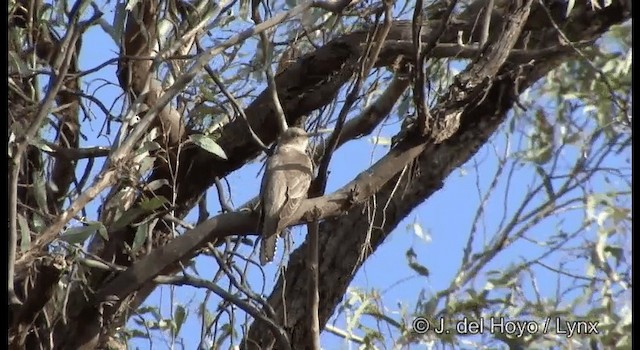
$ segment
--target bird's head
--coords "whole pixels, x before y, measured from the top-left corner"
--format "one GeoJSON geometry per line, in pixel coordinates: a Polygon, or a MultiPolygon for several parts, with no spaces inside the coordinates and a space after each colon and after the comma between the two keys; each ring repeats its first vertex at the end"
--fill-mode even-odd
{"type": "Polygon", "coordinates": [[[279,142],[279,147],[291,147],[304,152],[308,145],[309,139],[309,135],[304,129],[297,127],[289,127],[285,132],[281,134],[279,142]]]}

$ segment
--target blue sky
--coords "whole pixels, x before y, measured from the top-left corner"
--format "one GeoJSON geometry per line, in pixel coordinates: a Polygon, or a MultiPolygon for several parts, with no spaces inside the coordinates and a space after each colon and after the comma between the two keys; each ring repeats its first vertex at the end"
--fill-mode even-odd
{"type": "MultiPolygon", "coordinates": [[[[392,317],[400,318],[392,313],[399,309],[397,303],[404,303],[411,311],[421,289],[429,294],[447,287],[458,270],[473,218],[483,195],[488,188],[499,164],[495,153],[503,154],[507,148],[511,154],[518,149],[519,138],[507,140],[504,133],[498,133],[478,153],[475,157],[450,175],[443,188],[418,207],[402,221],[386,241],[356,274],[352,286],[365,290],[377,289],[384,290],[382,302],[392,317]],[[410,247],[417,253],[419,262],[429,268],[430,276],[426,278],[418,275],[407,267],[405,253],[410,247]],[[425,240],[417,236],[413,230],[406,228],[416,221],[431,239],[425,240]]],[[[505,206],[511,211],[520,204],[528,186],[536,183],[536,174],[530,166],[516,167],[507,192],[506,181],[499,181],[494,194],[485,205],[485,217],[480,220],[475,248],[479,248],[483,237],[492,238],[505,206]]],[[[368,138],[350,142],[337,151],[333,158],[327,192],[338,189],[386,153],[387,147],[375,146],[368,138]]],[[[197,307],[204,297],[203,291],[188,287],[174,288],[165,286],[156,290],[146,302],[150,305],[161,303],[164,318],[170,318],[172,305],[188,305],[189,316],[179,336],[183,338],[185,349],[196,349],[200,335],[200,321],[197,316],[197,307]]],[[[93,27],[84,37],[79,67],[83,70],[94,67],[106,60],[117,56],[118,50],[113,41],[98,27],[93,27]]],[[[232,190],[233,205],[237,206],[254,197],[258,193],[261,162],[252,162],[227,177],[232,190]]],[[[108,106],[122,91],[116,86],[103,86],[96,90],[106,80],[117,85],[116,66],[112,65],[86,77],[82,81],[83,87],[90,83],[89,93],[93,93],[108,106]]],[[[521,240],[489,263],[484,271],[503,270],[523,257],[532,258],[542,253],[545,249],[521,240]]],[[[108,146],[116,135],[119,124],[113,123],[110,137],[97,137],[105,117],[97,108],[91,108],[97,115],[84,123],[82,129],[88,141],[81,140],[82,147],[108,146]]],[[[552,298],[556,291],[556,274],[540,267],[534,267],[541,294],[552,298]]],[[[527,235],[540,239],[558,232],[558,220],[554,219],[534,227],[527,235]]],[[[196,267],[202,278],[211,278],[218,267],[212,258],[199,258],[196,267]]],[[[570,232],[583,220],[583,212],[576,210],[562,216],[562,228],[570,232]]],[[[326,332],[322,336],[322,345],[328,349],[349,348],[342,339],[326,332]]],[[[213,216],[220,210],[216,191],[213,187],[208,193],[207,209],[213,216]]],[[[391,137],[397,132],[399,125],[394,115],[380,131],[380,136],[391,137]]],[[[275,274],[275,263],[264,268],[267,278],[265,289],[268,296],[275,274]]],[[[293,230],[293,240],[296,247],[304,238],[304,229],[299,227],[293,230]]],[[[253,270],[248,273],[256,291],[261,287],[258,271],[253,270]]],[[[576,149],[569,148],[561,155],[570,163],[576,157],[576,149]]],[[[99,201],[95,201],[86,208],[91,218],[95,219],[99,201]]],[[[626,166],[621,155],[608,161],[612,167],[626,166]]],[[[147,340],[133,340],[131,345],[143,349],[150,349],[147,340]]],[[[606,185],[601,177],[597,177],[589,184],[598,190],[606,185]]],[[[213,295],[209,300],[209,309],[214,312],[219,299],[213,295]]],[[[153,348],[160,349],[168,347],[164,342],[156,338],[153,348]]],[[[92,174],[96,175],[102,166],[102,160],[98,160],[94,166],[92,174]]],[[[339,318],[335,323],[335,327],[345,328],[344,316],[339,318]]],[[[78,167],[78,176],[82,176],[86,161],[82,160],[78,167]]],[[[524,276],[523,287],[527,294],[532,291],[524,276]]],[[[483,277],[473,285],[481,289],[486,281],[483,277]]],[[[558,256],[545,261],[550,265],[558,264],[558,256]]],[[[193,211],[187,218],[187,222],[195,222],[196,215],[193,211]]],[[[282,243],[280,241],[276,260],[282,258],[282,243]]],[[[577,265],[577,273],[584,274],[584,266],[577,265]]],[[[105,17],[108,22],[113,14],[105,11],[105,17]]],[[[517,125],[523,127],[527,124],[518,118],[517,125]]],[[[121,107],[116,107],[111,114],[118,115],[121,107]]],[[[248,44],[246,49],[255,48],[254,44],[248,44]]],[[[366,324],[373,325],[370,321],[362,321],[366,324]]]]}

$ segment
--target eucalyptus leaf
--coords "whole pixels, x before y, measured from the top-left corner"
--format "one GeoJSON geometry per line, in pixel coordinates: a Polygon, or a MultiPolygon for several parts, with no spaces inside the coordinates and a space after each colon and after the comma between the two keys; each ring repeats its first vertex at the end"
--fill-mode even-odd
{"type": "Polygon", "coordinates": [[[134,239],[132,247],[132,252],[134,253],[138,251],[142,246],[145,242],[147,238],[149,230],[149,224],[150,223],[146,222],[137,227],[136,233],[134,239]]]}
{"type": "Polygon", "coordinates": [[[68,229],[60,236],[60,240],[64,241],[70,244],[80,244],[86,240],[89,236],[95,232],[95,228],[90,226],[79,226],[77,227],[73,227],[68,229]]]}
{"type": "Polygon", "coordinates": [[[173,318],[176,326],[175,334],[179,333],[183,324],[186,319],[187,313],[186,309],[181,305],[178,305],[175,310],[173,318]]]}
{"type": "Polygon", "coordinates": [[[191,141],[203,149],[225,160],[228,159],[226,154],[222,148],[210,137],[205,135],[191,135],[190,137],[191,141]]]}
{"type": "Polygon", "coordinates": [[[29,226],[27,220],[23,215],[17,213],[18,225],[19,223],[21,237],[20,248],[21,252],[24,252],[28,250],[30,246],[31,240],[31,234],[29,226]]]}

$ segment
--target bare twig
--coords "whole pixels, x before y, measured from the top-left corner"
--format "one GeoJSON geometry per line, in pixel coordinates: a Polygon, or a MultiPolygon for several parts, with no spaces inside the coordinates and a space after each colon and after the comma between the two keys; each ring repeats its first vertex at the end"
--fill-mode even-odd
{"type": "MultiPolygon", "coordinates": [[[[391,25],[391,13],[392,1],[384,1],[384,7],[385,13],[384,24],[368,44],[367,51],[372,48],[369,55],[364,55],[361,63],[361,67],[355,84],[347,96],[347,98],[341,110],[334,130],[328,143],[325,154],[322,158],[318,172],[318,177],[312,182],[310,193],[312,197],[323,196],[326,186],[328,165],[341,137],[341,133],[349,110],[355,101],[361,87],[378,56],[385,38],[389,32],[391,25]]],[[[320,345],[319,336],[320,330],[318,314],[319,298],[318,265],[318,244],[319,240],[318,233],[318,228],[319,222],[316,220],[308,225],[308,232],[310,243],[309,247],[310,251],[308,255],[309,281],[308,290],[308,303],[311,314],[310,319],[310,334],[312,335],[311,344],[313,350],[320,350],[320,345]]]]}
{"type": "Polygon", "coordinates": [[[12,249],[9,253],[8,282],[8,294],[11,303],[20,302],[15,295],[14,286],[14,277],[16,260],[17,228],[17,183],[23,155],[31,141],[41,126],[43,120],[47,116],[56,97],[65,80],[72,58],[75,53],[74,47],[77,41],[87,27],[101,17],[102,13],[96,13],[88,20],[82,23],[78,23],[83,9],[88,4],[85,0],[79,0],[74,4],[70,13],[69,29],[60,44],[60,52],[65,52],[65,55],[58,55],[51,69],[56,73],[54,81],[48,90],[42,103],[31,124],[24,135],[21,136],[14,151],[10,172],[11,178],[9,197],[9,248],[12,249]]]}
{"type": "Polygon", "coordinates": [[[214,178],[214,183],[218,193],[218,197],[222,212],[230,212],[234,211],[233,207],[229,204],[227,199],[225,198],[224,189],[218,177],[214,178]]]}
{"type": "Polygon", "coordinates": [[[96,147],[84,148],[79,149],[62,147],[56,144],[49,142],[45,142],[46,145],[52,149],[52,151],[44,150],[46,152],[54,157],[61,157],[72,160],[77,160],[81,159],[90,158],[106,157],[111,150],[109,147],[97,146],[96,147]]]}
{"type": "Polygon", "coordinates": [[[486,6],[484,10],[483,25],[481,33],[480,42],[480,47],[483,48],[488,41],[490,29],[491,19],[492,14],[494,5],[494,0],[488,0],[486,6]]]}
{"type": "Polygon", "coordinates": [[[414,65],[415,65],[415,77],[413,89],[413,99],[417,114],[417,124],[419,133],[424,136],[430,133],[432,118],[426,105],[424,96],[425,82],[424,62],[436,46],[438,41],[447,27],[449,20],[454,9],[457,4],[457,0],[449,0],[449,3],[441,18],[440,23],[430,40],[423,49],[421,40],[422,22],[423,18],[422,7],[422,0],[417,0],[421,6],[416,5],[413,17],[413,43],[416,53],[414,65]]]}
{"type": "Polygon", "coordinates": [[[311,337],[310,342],[311,349],[316,350],[320,350],[320,327],[318,314],[319,306],[319,276],[318,274],[319,264],[318,260],[319,256],[318,252],[319,248],[319,222],[316,220],[307,225],[308,230],[309,250],[307,255],[309,279],[307,298],[308,298],[307,303],[310,312],[309,323],[311,337]]]}
{"type": "Polygon", "coordinates": [[[336,327],[330,324],[326,324],[324,328],[326,331],[335,335],[341,337],[345,339],[359,344],[363,344],[364,343],[364,339],[336,327]]]}
{"type": "MultiPolygon", "coordinates": [[[[267,80],[268,88],[275,114],[278,120],[278,124],[280,129],[280,133],[284,132],[288,127],[286,117],[278,96],[277,89],[271,64],[270,45],[272,45],[265,32],[264,31],[259,34],[262,53],[262,61],[263,67],[267,80]]],[[[259,11],[260,0],[252,0],[252,18],[256,25],[260,24],[262,21],[259,11]]]]}
{"type": "Polygon", "coordinates": [[[18,181],[20,169],[20,163],[15,161],[21,161],[15,158],[13,162],[11,162],[9,184],[9,199],[8,203],[9,207],[9,254],[8,259],[9,263],[8,272],[8,299],[9,305],[21,305],[22,303],[15,294],[14,285],[14,272],[17,244],[17,205],[18,201],[17,199],[18,181]]]}
{"type": "Polygon", "coordinates": [[[389,1],[384,1],[384,21],[381,29],[376,25],[375,35],[369,40],[366,51],[369,55],[365,54],[362,58],[360,69],[356,82],[348,94],[339,114],[334,130],[327,144],[324,155],[320,161],[317,178],[311,183],[310,197],[321,196],[324,192],[326,185],[328,168],[333,154],[338,144],[346,118],[350,108],[355,102],[360,89],[369,72],[377,58],[380,52],[381,48],[390,29],[392,21],[391,7],[392,3],[389,1]]]}
{"type": "Polygon", "coordinates": [[[192,225],[185,221],[170,214],[167,214],[163,216],[163,219],[177,224],[187,229],[192,229],[195,227],[192,225]]]}
{"type": "Polygon", "coordinates": [[[246,281],[244,279],[246,275],[246,271],[239,271],[239,274],[243,279],[242,283],[238,282],[235,276],[228,266],[219,252],[215,248],[211,243],[207,243],[212,255],[216,260],[221,269],[226,275],[229,280],[233,286],[246,295],[251,299],[254,300],[262,306],[264,311],[268,317],[272,318],[275,316],[275,312],[269,303],[264,300],[261,296],[254,293],[250,287],[246,285],[246,281]]]}
{"type": "MultiPolygon", "coordinates": [[[[235,98],[228,90],[224,85],[217,75],[209,65],[205,65],[205,70],[228,100],[230,101],[236,113],[245,121],[250,134],[252,138],[260,148],[264,151],[268,153],[269,149],[260,139],[258,135],[254,132],[243,109],[235,98]]],[[[195,42],[199,51],[201,49],[199,42],[195,42]]]]}
{"type": "Polygon", "coordinates": [[[422,52],[422,45],[421,34],[423,18],[423,0],[416,0],[412,21],[412,34],[413,44],[415,48],[414,67],[414,73],[413,98],[417,116],[417,124],[421,135],[427,135],[429,129],[429,125],[431,117],[425,103],[425,95],[424,91],[425,87],[425,79],[424,64],[422,52]]]}
{"type": "Polygon", "coordinates": [[[612,101],[622,112],[625,116],[628,115],[627,108],[620,103],[608,78],[606,74],[593,63],[582,51],[578,49],[566,35],[556,22],[553,17],[549,9],[542,0],[538,0],[539,4],[545,11],[549,20],[558,34],[566,44],[572,48],[578,56],[580,56],[594,72],[596,72],[609,91],[612,101]]]}
{"type": "Polygon", "coordinates": [[[265,316],[256,308],[252,305],[236,296],[228,292],[211,282],[187,275],[183,276],[158,276],[154,278],[154,282],[160,284],[166,284],[179,286],[186,285],[195,287],[208,289],[220,297],[232,303],[254,318],[268,325],[277,341],[280,349],[290,350],[291,346],[287,334],[283,328],[278,325],[272,320],[265,316]]]}
{"type": "Polygon", "coordinates": [[[198,217],[197,224],[200,224],[204,221],[208,219],[209,215],[209,213],[206,206],[207,202],[206,197],[207,199],[206,191],[202,196],[198,202],[198,217]]]}

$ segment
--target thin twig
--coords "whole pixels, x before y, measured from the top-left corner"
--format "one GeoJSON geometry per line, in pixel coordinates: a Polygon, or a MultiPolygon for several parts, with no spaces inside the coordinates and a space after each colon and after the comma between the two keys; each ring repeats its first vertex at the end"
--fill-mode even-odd
{"type": "Polygon", "coordinates": [[[30,142],[39,130],[43,120],[47,116],[56,97],[66,78],[66,74],[69,70],[72,57],[76,53],[74,49],[77,41],[88,26],[101,17],[102,13],[95,13],[88,21],[78,24],[82,10],[86,4],[86,0],[79,0],[74,4],[70,13],[69,28],[60,44],[60,52],[65,52],[65,55],[58,55],[52,67],[53,72],[56,72],[54,82],[48,90],[44,99],[39,109],[26,133],[22,135],[15,149],[12,162],[9,202],[10,207],[9,212],[9,251],[8,274],[8,295],[10,303],[15,304],[20,302],[15,295],[14,286],[14,278],[16,259],[17,233],[17,185],[22,158],[30,142]]]}
{"type": "Polygon", "coordinates": [[[68,148],[60,146],[51,142],[45,141],[44,143],[53,151],[43,150],[54,157],[62,157],[71,160],[77,160],[81,159],[90,158],[107,157],[111,149],[108,147],[98,146],[94,147],[77,149],[73,148],[68,148]]]}
{"type": "Polygon", "coordinates": [[[197,222],[198,226],[200,224],[209,218],[209,213],[206,206],[207,202],[206,197],[207,199],[206,191],[202,196],[198,202],[198,218],[197,222]]]}
{"type": "MultiPolygon", "coordinates": [[[[384,1],[384,23],[380,31],[374,34],[367,46],[367,52],[371,54],[365,54],[361,62],[361,68],[355,84],[347,96],[347,98],[341,110],[334,130],[329,141],[326,152],[322,158],[318,172],[318,176],[313,182],[310,194],[311,197],[323,196],[326,187],[328,166],[332,155],[339,142],[342,130],[349,110],[355,101],[361,87],[379,54],[383,43],[391,27],[391,9],[392,3],[389,1],[384,1]]],[[[308,225],[309,248],[308,261],[309,275],[308,292],[308,302],[310,313],[310,323],[311,345],[313,350],[320,350],[320,345],[319,336],[320,330],[318,312],[319,303],[318,248],[319,236],[318,219],[308,225]]]]}
{"type": "Polygon", "coordinates": [[[413,89],[413,99],[417,114],[417,120],[418,130],[422,136],[426,136],[430,131],[432,118],[425,102],[424,92],[425,78],[423,64],[432,51],[437,45],[438,41],[446,29],[453,10],[457,4],[457,0],[451,0],[443,14],[439,25],[431,38],[423,48],[421,40],[422,22],[422,6],[416,8],[414,12],[413,25],[413,44],[416,50],[415,65],[415,77],[413,89]]]}
{"type": "Polygon", "coordinates": [[[290,350],[291,348],[287,334],[283,328],[278,325],[272,320],[265,316],[257,309],[252,305],[236,296],[228,292],[211,282],[187,275],[183,276],[156,276],[153,281],[158,284],[166,284],[180,286],[186,285],[198,288],[204,288],[209,290],[216,294],[220,297],[232,303],[255,319],[265,323],[270,329],[277,340],[279,349],[290,350]]]}
{"type": "MultiPolygon", "coordinates": [[[[264,31],[259,33],[262,52],[262,62],[264,71],[267,79],[268,89],[274,108],[274,113],[278,119],[278,123],[281,133],[285,131],[288,127],[288,125],[285,114],[279,99],[273,72],[271,66],[270,56],[269,52],[271,52],[270,47],[271,43],[264,31]]],[[[252,18],[256,25],[260,24],[262,21],[259,11],[260,0],[252,0],[252,18]]]]}
{"type": "Polygon", "coordinates": [[[310,312],[309,323],[311,337],[310,341],[311,349],[316,350],[320,350],[320,326],[318,313],[320,301],[319,298],[319,260],[319,223],[317,219],[307,225],[308,231],[308,243],[309,241],[307,259],[308,263],[307,266],[309,274],[308,276],[309,280],[307,298],[308,298],[307,303],[310,312]]]}
{"type": "Polygon", "coordinates": [[[494,5],[494,0],[488,0],[486,6],[484,10],[483,24],[480,41],[480,47],[483,48],[488,41],[490,29],[491,19],[492,14],[494,5]]]}
{"type": "Polygon", "coordinates": [[[328,332],[345,339],[359,344],[364,344],[364,339],[355,335],[351,334],[351,333],[338,328],[330,324],[326,324],[324,329],[328,332]]]}
{"type": "Polygon", "coordinates": [[[262,306],[267,316],[267,317],[274,318],[275,316],[275,311],[268,302],[254,292],[250,287],[246,285],[246,281],[244,279],[246,275],[246,271],[238,271],[239,275],[243,280],[242,283],[238,282],[235,276],[231,270],[229,270],[228,266],[219,252],[215,248],[211,243],[207,243],[208,246],[211,252],[211,254],[216,260],[221,269],[226,275],[232,285],[251,299],[254,300],[262,306]]]}
{"type": "Polygon", "coordinates": [[[220,206],[221,206],[222,212],[233,212],[234,210],[232,206],[230,205],[225,197],[224,190],[222,185],[218,177],[214,177],[214,183],[218,193],[218,197],[220,206]]]}
{"type": "Polygon", "coordinates": [[[339,114],[334,130],[325,149],[325,153],[321,160],[318,169],[318,174],[311,186],[310,197],[322,196],[326,187],[328,167],[341,135],[349,110],[355,101],[363,82],[366,78],[375,61],[379,53],[392,24],[391,4],[387,1],[384,2],[384,22],[382,28],[378,28],[377,24],[374,36],[369,40],[366,52],[372,53],[363,57],[356,82],[351,90],[348,94],[339,114]]]}
{"type": "Polygon", "coordinates": [[[22,303],[15,294],[14,285],[14,273],[17,244],[17,196],[18,182],[20,167],[20,163],[15,161],[20,159],[14,159],[14,161],[10,162],[9,195],[9,246],[9,255],[8,259],[9,263],[8,270],[8,301],[10,305],[21,305],[22,303]]]}
{"type": "Polygon", "coordinates": [[[564,40],[566,45],[570,46],[581,58],[585,60],[588,65],[592,70],[596,72],[609,91],[612,101],[622,112],[625,116],[628,115],[627,108],[623,106],[618,100],[614,92],[614,88],[612,86],[609,80],[603,71],[597,67],[595,65],[582,51],[578,49],[566,35],[559,26],[554,19],[553,16],[548,8],[543,2],[542,0],[538,0],[541,6],[545,11],[549,20],[554,28],[557,32],[560,37],[564,40]]]}
{"type": "MultiPolygon", "coordinates": [[[[245,122],[247,126],[249,132],[252,138],[260,148],[268,154],[269,148],[263,143],[259,137],[253,130],[243,109],[233,95],[226,88],[223,83],[217,75],[209,65],[204,65],[205,70],[214,82],[229,101],[232,105],[235,111],[245,122]]],[[[196,41],[196,45],[200,53],[201,49],[199,42],[196,41]]]]}

